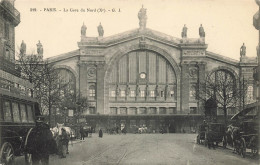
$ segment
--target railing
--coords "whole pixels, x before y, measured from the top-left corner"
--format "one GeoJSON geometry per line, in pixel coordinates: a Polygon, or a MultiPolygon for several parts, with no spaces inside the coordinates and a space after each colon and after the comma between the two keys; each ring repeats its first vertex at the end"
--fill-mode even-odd
{"type": "Polygon", "coordinates": [[[14,4],[11,4],[11,2],[7,0],[2,0],[0,3],[1,5],[13,15],[16,20],[20,21],[20,13],[16,8],[15,10],[14,4]]]}
{"type": "Polygon", "coordinates": [[[0,57],[0,69],[9,73],[16,76],[20,77],[21,75],[21,70],[19,68],[17,69],[16,70],[15,63],[12,62],[7,60],[2,57],[0,57]]]}

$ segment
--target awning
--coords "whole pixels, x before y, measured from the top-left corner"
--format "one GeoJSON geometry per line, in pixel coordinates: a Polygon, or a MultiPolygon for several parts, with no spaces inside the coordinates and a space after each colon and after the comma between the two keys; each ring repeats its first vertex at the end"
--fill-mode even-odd
{"type": "Polygon", "coordinates": [[[254,109],[257,108],[257,102],[250,104],[246,106],[246,108],[237,113],[233,116],[232,115],[231,120],[236,120],[240,117],[242,117],[246,115],[248,113],[254,109]]]}

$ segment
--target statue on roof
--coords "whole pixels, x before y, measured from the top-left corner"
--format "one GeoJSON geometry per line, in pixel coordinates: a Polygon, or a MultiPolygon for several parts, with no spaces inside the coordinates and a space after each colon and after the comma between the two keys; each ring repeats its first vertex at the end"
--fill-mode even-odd
{"type": "Polygon", "coordinates": [[[182,30],[182,38],[187,38],[187,31],[188,27],[187,29],[186,24],[184,24],[184,26],[182,30]]]}
{"type": "Polygon", "coordinates": [[[199,28],[199,33],[200,37],[205,37],[205,32],[203,27],[202,24],[201,24],[199,28]]]}
{"type": "Polygon", "coordinates": [[[139,11],[138,13],[139,23],[140,28],[142,29],[146,28],[146,23],[147,19],[146,10],[148,9],[143,8],[143,4],[142,7],[139,11]]]}
{"type": "Polygon", "coordinates": [[[26,54],[26,43],[25,45],[24,41],[23,39],[20,47],[20,54],[22,55],[26,54]]]}
{"type": "Polygon", "coordinates": [[[246,47],[244,43],[243,44],[240,49],[240,56],[242,57],[246,55],[246,47]]]}
{"type": "Polygon", "coordinates": [[[37,47],[37,51],[38,55],[43,55],[43,47],[40,41],[39,41],[37,45],[36,43],[37,47]]]}
{"type": "Polygon", "coordinates": [[[86,36],[86,30],[87,28],[83,22],[83,24],[81,28],[81,36],[86,36]]]}
{"type": "Polygon", "coordinates": [[[101,22],[98,27],[97,27],[99,35],[99,37],[103,37],[104,33],[104,30],[102,24],[101,26],[101,22]]]}

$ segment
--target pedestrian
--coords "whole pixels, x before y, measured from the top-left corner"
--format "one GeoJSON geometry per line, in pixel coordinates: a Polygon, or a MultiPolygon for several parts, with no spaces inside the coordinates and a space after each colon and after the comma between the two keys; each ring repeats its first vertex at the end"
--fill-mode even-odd
{"type": "Polygon", "coordinates": [[[82,126],[80,128],[80,137],[81,135],[80,140],[84,140],[84,130],[82,126]]]}
{"type": "Polygon", "coordinates": [[[99,137],[102,138],[103,137],[103,133],[101,128],[100,127],[99,133],[99,137]]]}
{"type": "Polygon", "coordinates": [[[65,129],[63,128],[62,127],[61,132],[59,145],[60,157],[62,158],[66,158],[66,153],[68,153],[67,148],[69,142],[69,138],[67,133],[65,129]]]}
{"type": "Polygon", "coordinates": [[[32,165],[37,165],[41,162],[42,165],[48,165],[49,163],[49,154],[52,154],[57,153],[57,146],[52,134],[52,133],[48,124],[44,123],[44,116],[37,116],[36,119],[36,126],[32,129],[29,131],[27,141],[26,139],[25,146],[26,144],[25,150],[26,152],[31,154],[32,156],[32,165]]]}

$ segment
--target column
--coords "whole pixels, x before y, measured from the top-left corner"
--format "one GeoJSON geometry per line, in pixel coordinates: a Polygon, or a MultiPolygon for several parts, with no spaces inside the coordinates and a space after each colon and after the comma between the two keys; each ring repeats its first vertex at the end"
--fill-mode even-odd
{"type": "Polygon", "coordinates": [[[189,71],[189,64],[187,62],[183,62],[181,65],[182,70],[181,77],[181,98],[180,96],[181,100],[181,113],[183,113],[189,109],[189,73],[188,75],[189,71]]]}
{"type": "MultiPolygon", "coordinates": [[[[200,83],[199,86],[199,90],[204,87],[202,86],[201,82],[204,82],[205,80],[205,67],[206,63],[202,62],[198,64],[199,68],[198,66],[199,71],[198,76],[198,82],[200,83]]],[[[204,109],[202,100],[200,98],[199,101],[197,109],[198,113],[198,114],[202,114],[204,113],[204,109]]]]}
{"type": "Polygon", "coordinates": [[[139,109],[139,107],[136,107],[137,113],[138,116],[140,114],[139,109]]]}
{"type": "Polygon", "coordinates": [[[159,114],[159,107],[156,107],[156,114],[159,114]]]}
{"type": "Polygon", "coordinates": [[[120,115],[120,107],[117,107],[117,114],[120,115]]]}
{"type": "Polygon", "coordinates": [[[97,90],[96,93],[97,97],[96,95],[97,101],[97,113],[102,114],[104,114],[104,75],[105,77],[104,72],[105,74],[104,69],[104,65],[102,64],[98,64],[97,67],[97,73],[96,90],[97,90]]]}

